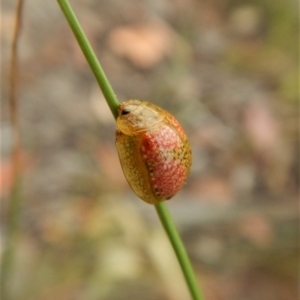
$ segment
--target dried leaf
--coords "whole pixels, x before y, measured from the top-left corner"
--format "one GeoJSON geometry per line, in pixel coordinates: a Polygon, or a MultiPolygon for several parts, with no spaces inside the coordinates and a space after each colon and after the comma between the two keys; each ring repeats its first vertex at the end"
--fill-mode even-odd
{"type": "Polygon", "coordinates": [[[137,67],[149,69],[159,62],[170,53],[172,47],[173,37],[171,31],[162,25],[156,25],[148,26],[140,25],[138,26],[123,26],[113,29],[110,34],[108,40],[108,45],[115,54],[128,59],[137,67]]]}

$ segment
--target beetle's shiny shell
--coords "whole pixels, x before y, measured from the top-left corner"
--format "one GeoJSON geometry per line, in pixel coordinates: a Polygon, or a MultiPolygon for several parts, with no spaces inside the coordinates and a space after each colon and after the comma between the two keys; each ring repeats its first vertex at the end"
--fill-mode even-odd
{"type": "Polygon", "coordinates": [[[124,174],[129,184],[135,193],[143,200],[148,203],[155,204],[160,201],[169,199],[178,192],[185,182],[190,170],[192,159],[191,148],[188,140],[182,128],[176,119],[170,113],[155,105],[145,101],[133,100],[129,100],[120,104],[118,118],[117,118],[116,145],[119,157],[124,174]]]}

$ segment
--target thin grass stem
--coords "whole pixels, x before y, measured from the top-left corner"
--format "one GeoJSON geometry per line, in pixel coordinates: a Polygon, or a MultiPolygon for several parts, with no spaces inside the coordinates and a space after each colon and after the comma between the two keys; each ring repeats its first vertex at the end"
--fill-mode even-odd
{"type": "MultiPolygon", "coordinates": [[[[68,1],[66,0],[57,0],[76,38],[78,43],[82,50],[97,80],[105,98],[115,118],[117,118],[118,108],[119,104],[115,94],[100,64],[77,19],[68,1]]],[[[168,211],[167,207],[163,201],[154,206],[175,252],[183,273],[192,298],[194,300],[202,300],[204,299],[199,290],[196,278],[189,259],[185,249],[171,216],[168,211]]]]}
{"type": "Polygon", "coordinates": [[[5,238],[5,244],[2,259],[2,263],[0,285],[2,299],[8,300],[12,298],[10,286],[11,280],[12,280],[18,240],[20,233],[21,205],[21,177],[22,173],[21,158],[21,144],[19,120],[18,97],[17,93],[18,77],[18,52],[19,40],[22,24],[22,17],[24,2],[23,0],[18,0],[16,10],[15,24],[12,38],[9,85],[9,105],[10,121],[12,137],[12,149],[11,153],[12,175],[12,187],[9,196],[9,200],[7,210],[7,224],[5,238]]]}
{"type": "Polygon", "coordinates": [[[155,205],[155,208],[162,224],[168,236],[174,250],[182,271],[190,292],[192,299],[197,300],[204,300],[203,296],[200,292],[195,274],[188,256],[185,248],[179,235],[172,218],[168,210],[165,202],[160,202],[155,205]]]}
{"type": "Polygon", "coordinates": [[[115,119],[117,118],[118,112],[119,102],[101,66],[88,40],[74,12],[68,1],[64,0],[57,0],[57,1],[69,24],[84,55],[100,87],[110,109],[115,119]]]}

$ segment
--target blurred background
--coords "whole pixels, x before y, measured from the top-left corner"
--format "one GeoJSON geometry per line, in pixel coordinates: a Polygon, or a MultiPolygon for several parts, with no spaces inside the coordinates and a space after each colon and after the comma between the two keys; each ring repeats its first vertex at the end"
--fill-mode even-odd
{"type": "MultiPolygon", "coordinates": [[[[172,112],[182,124],[191,142],[193,150],[193,166],[187,185],[167,204],[189,253],[206,300],[298,300],[299,250],[299,178],[298,41],[298,1],[253,0],[249,1],[223,0],[146,0],[142,1],[96,0],[83,1],[73,0],[72,5],[120,101],[128,99],[146,99],[172,112]]],[[[114,144],[115,123],[94,78],[56,1],[25,0],[19,56],[20,60],[19,100],[22,141],[23,182],[20,233],[15,250],[16,254],[10,288],[13,299],[44,300],[52,299],[73,300],[186,300],[190,299],[176,260],[153,207],[141,201],[133,194],[123,176],[114,144]]],[[[10,153],[11,145],[11,129],[8,116],[8,74],[16,1],[4,0],[2,4],[1,59],[2,72],[1,109],[1,252],[4,248],[3,236],[6,229],[8,197],[12,182],[10,153]]]]}

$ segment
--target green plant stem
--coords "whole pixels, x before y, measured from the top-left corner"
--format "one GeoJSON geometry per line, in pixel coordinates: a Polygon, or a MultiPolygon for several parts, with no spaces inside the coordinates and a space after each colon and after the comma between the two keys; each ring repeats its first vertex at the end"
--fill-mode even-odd
{"type": "Polygon", "coordinates": [[[17,0],[16,13],[14,29],[12,38],[9,85],[9,105],[10,121],[12,136],[12,149],[11,154],[12,176],[12,186],[10,191],[7,212],[7,223],[5,235],[5,241],[2,258],[2,264],[0,282],[0,293],[3,299],[9,300],[13,298],[11,286],[11,281],[14,277],[14,269],[16,262],[16,253],[18,245],[18,240],[20,236],[21,210],[22,197],[21,194],[22,172],[21,159],[21,141],[19,120],[18,97],[17,89],[18,77],[18,53],[22,21],[22,17],[24,2],[23,0],[17,0]]]}
{"type": "Polygon", "coordinates": [[[16,250],[18,246],[18,240],[20,236],[20,225],[21,203],[21,197],[22,199],[21,190],[21,175],[17,174],[15,178],[13,183],[12,188],[10,195],[10,200],[7,215],[8,220],[7,225],[6,239],[5,248],[3,252],[2,261],[1,276],[0,285],[2,292],[0,293],[3,298],[7,300],[12,299],[11,292],[11,281],[13,278],[13,273],[15,265],[16,250]]]}
{"type": "Polygon", "coordinates": [[[117,118],[118,112],[119,103],[115,94],[101,66],[79,22],[68,1],[64,0],[57,0],[57,1],[69,24],[86,59],[87,60],[92,71],[93,72],[105,98],[114,117],[117,118]]]}
{"type": "Polygon", "coordinates": [[[178,260],[185,278],[187,284],[193,300],[205,300],[199,290],[197,280],[188,256],[184,246],[176,228],[172,218],[168,210],[165,202],[158,202],[155,206],[157,213],[164,228],[169,238],[178,260]]]}
{"type": "MultiPolygon", "coordinates": [[[[117,117],[118,108],[119,104],[114,92],[101,67],[75,15],[70,5],[67,0],[57,0],[84,54],[97,80],[107,102],[115,118],[117,117]]],[[[155,207],[159,217],[173,247],[187,283],[191,295],[193,300],[202,300],[204,299],[200,293],[198,288],[197,281],[190,262],[184,247],[171,216],[168,211],[167,207],[164,202],[159,202],[155,207]]]]}

